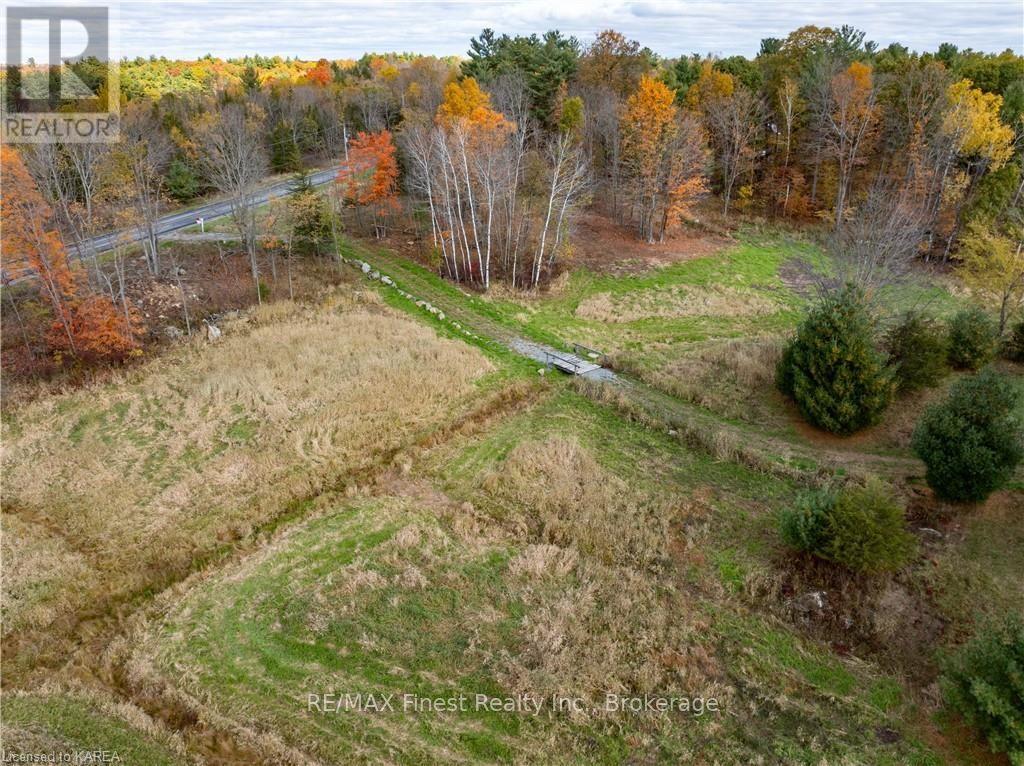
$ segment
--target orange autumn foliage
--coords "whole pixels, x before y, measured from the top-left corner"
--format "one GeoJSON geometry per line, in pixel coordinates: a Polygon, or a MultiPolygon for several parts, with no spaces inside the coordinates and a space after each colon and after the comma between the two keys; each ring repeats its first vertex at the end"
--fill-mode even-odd
{"type": "Polygon", "coordinates": [[[353,204],[364,205],[394,205],[398,172],[398,165],[396,157],[396,149],[389,131],[385,130],[373,133],[359,132],[349,146],[349,159],[339,172],[337,180],[343,191],[345,198],[353,204]]]}
{"type": "Polygon", "coordinates": [[[635,93],[627,101],[621,122],[623,163],[626,169],[635,207],[639,214],[639,232],[642,238],[650,241],[659,238],[690,214],[692,204],[709,189],[703,172],[706,138],[696,119],[689,115],[681,114],[675,104],[675,95],[663,82],[644,75],[635,93]]]}
{"type": "Polygon", "coordinates": [[[685,179],[670,192],[669,208],[666,218],[669,223],[675,223],[685,218],[692,217],[693,206],[700,197],[709,193],[710,189],[706,177],[698,176],[685,179]]]}
{"type": "Polygon", "coordinates": [[[701,71],[698,79],[688,90],[686,96],[686,107],[695,111],[703,110],[708,103],[716,99],[730,97],[736,89],[736,83],[732,75],[715,69],[711,61],[704,61],[701,66],[701,71]]]}
{"type": "Polygon", "coordinates": [[[127,318],[108,297],[94,293],[67,305],[65,317],[55,321],[51,329],[49,344],[52,350],[84,357],[115,359],[123,359],[138,348],[137,338],[141,331],[141,326],[136,313],[130,310],[127,318]],[[70,334],[64,331],[65,325],[70,329],[70,334]],[[69,335],[73,342],[69,342],[69,335]]]}
{"type": "Polygon", "coordinates": [[[7,145],[0,148],[0,169],[4,182],[0,197],[0,217],[2,221],[3,268],[10,278],[38,279],[40,292],[52,311],[54,319],[47,341],[52,350],[80,357],[121,358],[137,348],[137,339],[140,329],[137,317],[131,309],[122,314],[107,296],[86,293],[76,279],[58,231],[47,228],[52,213],[17,152],[7,145]]]}
{"type": "Polygon", "coordinates": [[[675,94],[663,83],[645,75],[641,80],[637,91],[629,97],[623,119],[623,153],[635,167],[636,173],[643,176],[654,176],[662,156],[664,147],[674,134],[677,109],[674,104],[675,94]]]}
{"type": "Polygon", "coordinates": [[[440,125],[449,127],[458,124],[466,124],[477,130],[511,129],[511,125],[500,112],[495,111],[491,106],[489,94],[482,90],[474,78],[466,78],[460,82],[449,83],[444,90],[444,99],[438,108],[436,120],[440,125]]]}
{"type": "Polygon", "coordinates": [[[379,238],[386,234],[388,213],[397,206],[397,182],[399,171],[396,155],[396,147],[388,130],[373,133],[359,132],[350,144],[347,161],[338,173],[337,181],[341,194],[347,203],[354,206],[369,206],[372,212],[374,234],[379,238]]]}
{"type": "Polygon", "coordinates": [[[56,306],[64,295],[73,291],[73,281],[62,242],[57,232],[46,227],[53,211],[43,198],[17,152],[9,146],[1,145],[0,150],[0,166],[2,170],[3,184],[0,194],[0,209],[2,217],[3,268],[8,277],[15,279],[32,274],[38,275],[47,294],[48,301],[56,306]]]}
{"type": "Polygon", "coordinates": [[[305,78],[310,84],[324,87],[331,83],[333,79],[333,73],[331,69],[330,64],[326,59],[320,59],[317,64],[308,70],[305,74],[305,78]]]}

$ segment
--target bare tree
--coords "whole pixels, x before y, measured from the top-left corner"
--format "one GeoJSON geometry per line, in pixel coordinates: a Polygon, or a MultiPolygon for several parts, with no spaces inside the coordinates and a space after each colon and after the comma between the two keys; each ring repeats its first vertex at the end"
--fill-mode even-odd
{"type": "Polygon", "coordinates": [[[406,188],[430,212],[432,241],[446,274],[455,280],[474,281],[487,290],[494,278],[503,278],[515,284],[536,285],[564,249],[563,241],[588,177],[587,155],[578,139],[567,134],[552,137],[543,147],[536,146],[528,112],[529,103],[514,77],[499,82],[497,100],[520,120],[514,121],[494,111],[480,120],[459,118],[437,122],[424,113],[408,112],[397,139],[407,164],[406,188]],[[527,165],[538,172],[525,173],[527,165]]]}
{"type": "Polygon", "coordinates": [[[763,113],[763,104],[749,89],[738,87],[731,95],[712,98],[705,105],[704,109],[709,133],[722,180],[723,212],[728,215],[733,190],[738,178],[749,169],[753,159],[753,144],[760,130],[763,113]]]}
{"type": "Polygon", "coordinates": [[[261,115],[257,108],[236,103],[222,104],[217,113],[211,116],[199,129],[201,161],[209,179],[218,190],[229,196],[232,220],[249,257],[251,273],[258,290],[259,274],[257,255],[258,235],[256,197],[258,186],[266,172],[267,164],[261,128],[261,115]]]}
{"type": "Polygon", "coordinates": [[[831,84],[833,77],[841,71],[845,61],[827,50],[819,50],[812,55],[801,76],[801,90],[807,105],[808,143],[807,149],[812,156],[813,167],[810,197],[812,204],[816,204],[822,163],[825,157],[826,136],[829,129],[829,113],[832,107],[831,84]]]}
{"type": "Polygon", "coordinates": [[[918,251],[928,219],[927,212],[920,203],[920,198],[893,184],[879,180],[869,190],[866,198],[859,206],[849,222],[833,232],[830,247],[836,258],[837,276],[840,283],[854,282],[870,289],[898,281],[907,275],[918,251]]]}
{"type": "Polygon", "coordinates": [[[99,263],[92,239],[107,222],[101,219],[98,202],[104,168],[109,154],[108,144],[78,143],[65,144],[45,143],[26,145],[23,154],[27,167],[42,192],[51,203],[63,233],[81,258],[90,258],[93,266],[90,276],[98,288],[102,283],[99,263]]]}
{"type": "Polygon", "coordinates": [[[518,216],[518,193],[521,183],[527,147],[536,130],[535,122],[531,110],[532,106],[526,81],[521,72],[500,75],[493,81],[491,88],[496,108],[510,120],[513,126],[511,140],[505,147],[506,156],[502,165],[504,169],[505,201],[505,226],[502,232],[503,265],[507,270],[512,259],[511,270],[515,272],[518,259],[518,233],[515,229],[518,216]]]}
{"type": "MultiPolygon", "coordinates": [[[[588,181],[589,165],[581,144],[570,132],[562,131],[548,141],[546,153],[548,163],[549,181],[546,209],[531,272],[530,287],[539,285],[542,268],[552,269],[562,240],[564,226],[567,220],[567,214],[580,199],[588,181]],[[549,246],[549,233],[553,224],[553,236],[549,246]]],[[[514,271],[511,282],[515,283],[514,271]]]]}
{"type": "Polygon", "coordinates": [[[151,274],[158,275],[160,271],[159,250],[159,223],[163,194],[164,177],[163,172],[173,153],[173,145],[161,125],[155,107],[144,102],[134,106],[130,105],[123,115],[119,153],[126,166],[132,186],[132,196],[147,264],[151,274]]]}
{"type": "Polygon", "coordinates": [[[608,182],[610,188],[613,213],[618,217],[620,212],[620,192],[622,169],[621,123],[622,100],[616,91],[609,86],[596,85],[582,89],[585,119],[584,130],[584,138],[588,154],[602,171],[608,182]]]}
{"type": "Polygon", "coordinates": [[[831,82],[831,93],[832,107],[827,113],[827,131],[825,135],[827,153],[837,162],[838,173],[835,209],[835,228],[841,228],[855,168],[865,163],[865,151],[872,140],[877,122],[878,113],[875,106],[877,90],[868,65],[854,63],[849,69],[834,76],[831,82]]]}

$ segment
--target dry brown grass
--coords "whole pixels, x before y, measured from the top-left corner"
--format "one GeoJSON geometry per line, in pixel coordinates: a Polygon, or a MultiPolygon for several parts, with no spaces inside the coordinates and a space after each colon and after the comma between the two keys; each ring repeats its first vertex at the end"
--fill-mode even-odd
{"type": "Polygon", "coordinates": [[[527,442],[515,448],[500,467],[485,480],[485,486],[505,507],[508,518],[539,542],[574,548],[583,554],[610,565],[627,565],[642,569],[654,567],[666,558],[667,535],[672,509],[655,500],[633,492],[625,481],[603,469],[590,452],[574,441],[559,437],[552,437],[542,442],[527,442]]]}
{"type": "Polygon", "coordinates": [[[673,395],[729,418],[761,423],[773,415],[769,406],[774,387],[775,370],[784,345],[783,339],[774,337],[761,337],[708,342],[700,345],[694,351],[674,360],[659,370],[645,375],[652,384],[673,395]]]}
{"type": "Polygon", "coordinates": [[[508,565],[514,589],[525,605],[519,654],[505,658],[501,672],[504,680],[514,691],[577,696],[597,702],[604,691],[645,692],[668,689],[704,690],[716,671],[713,658],[699,642],[700,625],[668,575],[670,525],[687,512],[685,507],[639,491],[601,466],[580,443],[561,437],[550,437],[544,441],[520,444],[483,483],[510,521],[526,539],[526,545],[508,565]]]}
{"type": "Polygon", "coordinates": [[[604,322],[624,323],[647,319],[664,319],[705,316],[732,317],[748,317],[769,315],[779,310],[779,304],[757,292],[716,285],[707,287],[691,286],[668,286],[617,294],[602,292],[587,297],[576,307],[575,316],[581,319],[604,322]]]}
{"type": "Polygon", "coordinates": [[[88,603],[123,598],[181,576],[203,556],[287,511],[291,502],[313,496],[349,476],[371,469],[406,444],[460,414],[478,390],[474,382],[493,368],[478,352],[388,310],[339,294],[317,309],[276,302],[225,326],[225,335],[216,345],[196,344],[124,373],[119,381],[37,401],[18,410],[5,438],[3,505],[26,520],[5,523],[5,551],[25,566],[4,589],[4,633],[27,623],[45,631],[48,620],[88,603]],[[65,539],[48,542],[27,526],[28,520],[65,539]]]}
{"type": "Polygon", "coordinates": [[[59,616],[80,604],[84,595],[81,589],[82,583],[96,573],[84,556],[70,548],[64,539],[47,531],[42,525],[21,518],[13,513],[4,513],[2,521],[3,533],[0,537],[3,566],[3,588],[0,603],[4,633],[15,632],[31,625],[49,625],[59,616]]]}

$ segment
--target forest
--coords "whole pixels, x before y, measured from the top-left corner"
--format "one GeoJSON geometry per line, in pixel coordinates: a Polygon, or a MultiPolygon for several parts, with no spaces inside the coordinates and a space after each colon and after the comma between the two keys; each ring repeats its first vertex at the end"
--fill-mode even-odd
{"type": "MultiPolygon", "coordinates": [[[[4,279],[13,280],[25,269],[44,275],[42,293],[8,309],[20,315],[47,313],[55,326],[43,339],[22,334],[23,345],[80,356],[122,358],[140,345],[145,330],[126,299],[122,257],[101,265],[90,240],[106,230],[138,230],[148,270],[157,279],[176,266],[161,262],[159,216],[206,195],[220,194],[239,201],[232,213],[258,296],[262,236],[250,197],[268,174],[297,174],[326,163],[340,163],[339,181],[323,201],[289,205],[291,237],[321,241],[345,226],[380,237],[396,226],[415,229],[417,238],[430,237],[426,258],[446,277],[485,290],[497,281],[516,289],[536,289],[552,279],[572,256],[574,224],[582,211],[596,205],[645,242],[660,242],[675,229],[705,225],[734,216],[759,216],[821,231],[848,278],[868,283],[896,279],[917,261],[951,264],[996,307],[1002,333],[1024,290],[1020,251],[1024,121],[1024,60],[1011,52],[984,54],[946,44],[934,52],[915,53],[895,43],[881,50],[856,29],[804,27],[781,39],[764,39],[756,56],[663,58],[611,29],[584,43],[556,32],[515,38],[484,29],[463,60],[404,55],[367,55],[358,61],[302,61],[255,56],[237,60],[130,59],[121,63],[122,141],[113,145],[46,145],[6,154],[5,172],[32,177],[8,207],[25,209],[36,231],[23,231],[12,217],[8,236],[36,243],[5,262],[4,279]],[[83,267],[73,267],[67,253],[75,252],[83,267]]],[[[15,106],[20,85],[46,78],[48,72],[11,70],[4,76],[8,103],[15,106]]],[[[98,62],[84,61],[76,71],[84,82],[96,82],[98,62]]]]}

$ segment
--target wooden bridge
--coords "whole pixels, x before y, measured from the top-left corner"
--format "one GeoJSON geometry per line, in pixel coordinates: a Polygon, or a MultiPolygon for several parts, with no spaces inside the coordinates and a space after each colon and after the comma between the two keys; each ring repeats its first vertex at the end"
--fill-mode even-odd
{"type": "Polygon", "coordinates": [[[600,365],[576,355],[552,350],[545,350],[545,361],[548,366],[552,366],[566,373],[576,375],[584,375],[588,373],[601,368],[600,365]]]}

